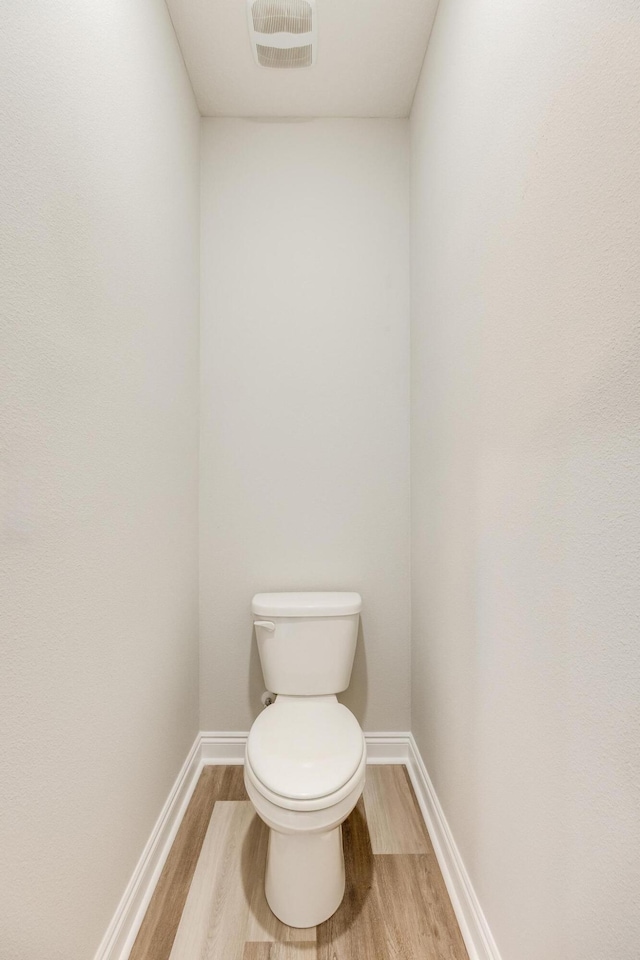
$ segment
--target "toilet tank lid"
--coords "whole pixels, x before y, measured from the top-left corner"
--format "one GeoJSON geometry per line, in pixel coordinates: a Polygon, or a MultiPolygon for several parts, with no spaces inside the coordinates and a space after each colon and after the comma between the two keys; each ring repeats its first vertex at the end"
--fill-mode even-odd
{"type": "Polygon", "coordinates": [[[251,607],[253,614],[264,617],[316,617],[343,616],[355,614],[361,611],[362,603],[361,596],[354,592],[288,592],[284,593],[267,593],[257,594],[253,597],[251,607]]]}

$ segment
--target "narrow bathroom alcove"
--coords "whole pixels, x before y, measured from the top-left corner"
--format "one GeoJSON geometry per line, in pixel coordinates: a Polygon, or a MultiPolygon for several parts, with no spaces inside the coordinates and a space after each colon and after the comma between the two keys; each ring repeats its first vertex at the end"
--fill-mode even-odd
{"type": "MultiPolygon", "coordinates": [[[[244,0],[6,0],[0,33],[0,508],[0,650],[0,959],[5,960],[354,960],[592,960],[636,960],[640,941],[638,792],[639,374],[640,149],[637,86],[640,69],[640,7],[635,0],[564,0],[283,0],[287,16],[317,17],[293,69],[262,67],[244,0]],[[246,800],[241,761],[265,691],[250,605],[255,593],[351,591],[362,595],[362,613],[350,686],[339,695],[364,732],[369,761],[367,787],[344,826],[348,894],[335,915],[301,939],[266,913],[259,883],[267,838],[246,800]],[[200,902],[210,914],[178,934],[200,902]]],[[[263,27],[279,0],[259,0],[263,27]]]]}

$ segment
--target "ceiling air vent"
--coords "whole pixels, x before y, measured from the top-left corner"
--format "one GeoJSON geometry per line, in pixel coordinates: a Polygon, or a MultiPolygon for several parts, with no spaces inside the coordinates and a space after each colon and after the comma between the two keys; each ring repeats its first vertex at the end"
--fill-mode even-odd
{"type": "Polygon", "coordinates": [[[247,0],[248,17],[251,42],[255,60],[261,66],[275,68],[291,68],[312,66],[316,59],[317,40],[315,0],[247,0]]]}

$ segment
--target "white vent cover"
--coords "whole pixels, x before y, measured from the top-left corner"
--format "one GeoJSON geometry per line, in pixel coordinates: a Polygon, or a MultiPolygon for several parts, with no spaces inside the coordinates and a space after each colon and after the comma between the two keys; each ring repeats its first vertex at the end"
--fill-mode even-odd
{"type": "Polygon", "coordinates": [[[292,68],[312,66],[315,62],[317,46],[316,13],[316,0],[247,0],[248,21],[252,48],[256,62],[260,66],[275,68],[292,68]]]}

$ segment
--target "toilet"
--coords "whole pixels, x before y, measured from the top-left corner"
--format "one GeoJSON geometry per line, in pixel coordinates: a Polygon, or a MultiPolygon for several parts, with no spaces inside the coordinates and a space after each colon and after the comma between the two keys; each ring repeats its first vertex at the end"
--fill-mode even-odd
{"type": "Polygon", "coordinates": [[[356,648],[361,596],[353,592],[259,593],[251,600],[255,631],[266,688],[278,696],[255,720],[247,740],[244,770],[245,787],[257,813],[270,829],[265,880],[265,896],[273,913],[289,927],[313,927],[335,913],[344,895],[345,875],[341,825],[356,805],[365,785],[366,751],[364,735],[354,715],[335,696],[348,687],[356,648]]]}

